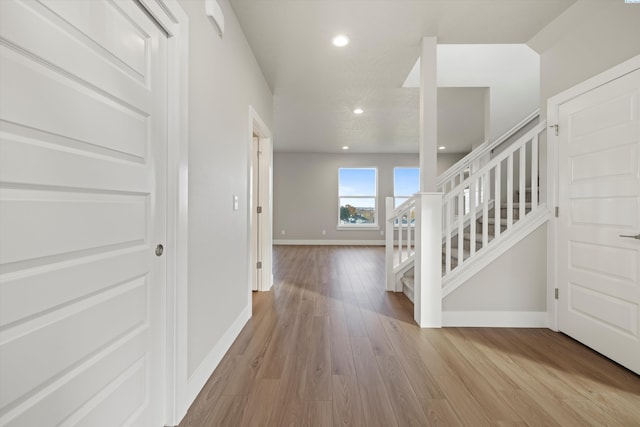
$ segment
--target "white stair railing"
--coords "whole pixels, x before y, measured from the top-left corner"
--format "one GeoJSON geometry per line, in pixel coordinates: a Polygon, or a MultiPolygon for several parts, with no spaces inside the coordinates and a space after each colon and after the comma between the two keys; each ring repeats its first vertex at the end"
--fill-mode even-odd
{"type": "Polygon", "coordinates": [[[535,214],[537,209],[542,207],[538,199],[538,178],[539,174],[538,145],[539,135],[546,130],[546,122],[542,122],[532,129],[445,194],[443,198],[443,251],[444,259],[443,272],[445,277],[473,258],[477,251],[485,251],[492,246],[497,244],[502,232],[502,227],[506,227],[505,233],[527,216],[535,214]],[[493,203],[493,217],[488,216],[493,203]],[[481,233],[477,232],[478,222],[482,228],[481,233]],[[465,239],[469,240],[468,249],[465,249],[465,239]],[[514,201],[514,195],[517,191],[518,199],[514,201]],[[514,209],[517,215],[514,219],[514,209]],[[457,247],[452,247],[455,241],[457,247]],[[504,208],[506,216],[502,213],[504,208]]]}
{"type": "Polygon", "coordinates": [[[415,239],[417,226],[416,209],[416,197],[414,196],[404,202],[396,208],[394,208],[394,197],[386,197],[386,214],[387,212],[386,225],[386,289],[390,291],[402,291],[402,284],[400,283],[398,275],[402,274],[405,270],[413,264],[415,252],[415,239]]]}
{"type": "Polygon", "coordinates": [[[437,186],[439,192],[445,193],[451,190],[461,183],[470,175],[476,172],[490,157],[493,151],[539,117],[539,109],[537,109],[493,142],[486,141],[457,162],[441,175],[438,177],[437,186]]]}

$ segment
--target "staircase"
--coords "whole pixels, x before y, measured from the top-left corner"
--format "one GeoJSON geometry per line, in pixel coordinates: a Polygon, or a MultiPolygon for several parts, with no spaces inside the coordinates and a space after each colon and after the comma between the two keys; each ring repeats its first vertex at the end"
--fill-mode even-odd
{"type": "MultiPolygon", "coordinates": [[[[548,219],[549,213],[545,203],[539,200],[539,170],[538,137],[546,128],[546,122],[531,124],[538,119],[537,111],[491,144],[486,143],[462,159],[439,178],[439,188],[445,193],[442,200],[442,299],[537,228],[548,219]]],[[[413,301],[414,293],[414,272],[415,237],[420,226],[414,219],[417,195],[393,210],[393,198],[387,198],[387,225],[387,290],[402,291],[413,301]]]]}

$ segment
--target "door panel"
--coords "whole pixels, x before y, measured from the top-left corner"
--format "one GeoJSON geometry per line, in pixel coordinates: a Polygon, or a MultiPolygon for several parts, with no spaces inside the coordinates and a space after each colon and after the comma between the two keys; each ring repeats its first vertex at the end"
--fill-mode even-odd
{"type": "Polygon", "coordinates": [[[575,98],[559,107],[559,198],[561,213],[558,225],[559,259],[559,329],[564,332],[632,370],[640,374],[640,240],[621,238],[621,234],[636,234],[640,232],[640,70],[636,71],[575,98]]]}
{"type": "Polygon", "coordinates": [[[166,240],[166,38],[134,2],[128,0],[60,1],[7,1],[0,2],[0,234],[0,426],[68,425],[109,426],[122,425],[164,425],[164,257],[154,256],[155,245],[166,240]]]}

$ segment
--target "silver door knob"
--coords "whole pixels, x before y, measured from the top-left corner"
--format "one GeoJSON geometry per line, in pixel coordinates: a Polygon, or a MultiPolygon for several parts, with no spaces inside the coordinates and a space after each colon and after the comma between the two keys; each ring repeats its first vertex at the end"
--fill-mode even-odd
{"type": "Polygon", "coordinates": [[[164,248],[162,244],[158,244],[155,249],[155,253],[157,256],[161,256],[163,254],[164,248]]]}
{"type": "Polygon", "coordinates": [[[627,238],[631,238],[635,239],[640,240],[640,234],[636,234],[638,235],[620,235],[620,237],[627,238]]]}

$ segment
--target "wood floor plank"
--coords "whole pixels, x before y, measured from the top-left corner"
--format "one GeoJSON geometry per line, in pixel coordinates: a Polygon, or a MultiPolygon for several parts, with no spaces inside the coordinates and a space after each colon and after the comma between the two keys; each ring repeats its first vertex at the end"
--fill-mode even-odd
{"type": "Polygon", "coordinates": [[[355,376],[343,375],[333,375],[332,380],[332,399],[333,425],[336,427],[344,426],[357,427],[362,427],[366,426],[357,380],[355,376]]]}
{"type": "Polygon", "coordinates": [[[409,379],[414,390],[419,397],[427,399],[442,399],[444,396],[432,375],[431,371],[426,364],[426,359],[419,351],[415,341],[406,338],[397,320],[381,317],[381,323],[394,348],[399,360],[409,379]]]}
{"type": "Polygon", "coordinates": [[[462,425],[461,421],[457,416],[454,410],[448,400],[444,398],[431,399],[429,398],[423,398],[421,401],[423,411],[427,417],[428,421],[428,425],[435,426],[453,426],[462,425]]]}
{"type": "Polygon", "coordinates": [[[415,426],[417,427],[430,425],[425,415],[420,402],[404,372],[402,365],[397,357],[391,356],[377,356],[376,359],[392,405],[397,421],[400,426],[415,426]]]}
{"type": "Polygon", "coordinates": [[[566,336],[546,329],[515,329],[465,328],[421,329],[413,321],[413,305],[403,294],[384,291],[384,249],[380,247],[332,246],[276,246],[274,250],[274,288],[268,292],[253,294],[253,314],[198,396],[180,425],[193,427],[226,426],[401,426],[611,426],[640,427],[640,377],[566,336]]]}
{"type": "Polygon", "coordinates": [[[313,333],[312,337],[308,342],[310,352],[306,373],[307,377],[306,381],[305,396],[305,400],[331,401],[331,356],[329,332],[329,319],[325,316],[315,316],[313,320],[313,333]]]}
{"type": "Polygon", "coordinates": [[[279,380],[271,379],[260,379],[257,383],[248,400],[241,425],[248,427],[262,427],[268,422],[275,403],[275,399],[279,385],[279,380]]]}
{"type": "Polygon", "coordinates": [[[367,337],[352,337],[351,341],[358,384],[363,406],[367,426],[397,426],[397,420],[394,414],[388,394],[378,367],[372,347],[367,337]]]}

